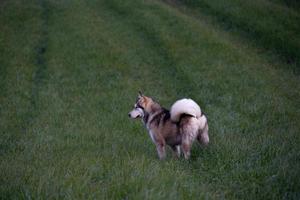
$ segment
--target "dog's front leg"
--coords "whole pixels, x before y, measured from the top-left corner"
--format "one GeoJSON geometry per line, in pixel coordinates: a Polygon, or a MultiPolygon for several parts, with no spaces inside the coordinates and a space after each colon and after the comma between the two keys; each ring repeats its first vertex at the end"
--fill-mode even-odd
{"type": "Polygon", "coordinates": [[[158,153],[158,155],[161,160],[165,159],[166,155],[166,151],[165,147],[166,149],[165,145],[166,146],[164,142],[160,142],[156,144],[156,148],[158,153]]]}

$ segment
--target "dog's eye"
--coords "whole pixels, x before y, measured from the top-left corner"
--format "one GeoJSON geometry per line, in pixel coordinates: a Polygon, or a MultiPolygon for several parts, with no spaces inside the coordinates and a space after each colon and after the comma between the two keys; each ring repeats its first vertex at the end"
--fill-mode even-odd
{"type": "Polygon", "coordinates": [[[145,109],[141,106],[139,105],[136,105],[136,108],[139,108],[143,110],[145,109]]]}

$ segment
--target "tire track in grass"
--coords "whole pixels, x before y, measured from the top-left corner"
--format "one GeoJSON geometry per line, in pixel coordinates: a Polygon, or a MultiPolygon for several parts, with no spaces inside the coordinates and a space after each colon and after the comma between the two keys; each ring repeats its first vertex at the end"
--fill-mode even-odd
{"type": "Polygon", "coordinates": [[[31,88],[29,94],[29,101],[27,110],[22,117],[23,121],[20,127],[20,131],[21,135],[19,137],[16,150],[17,148],[21,153],[25,150],[27,142],[31,140],[31,136],[28,135],[30,129],[35,122],[36,117],[37,118],[41,111],[39,109],[39,96],[43,86],[45,84],[47,77],[47,67],[46,54],[48,47],[48,34],[49,16],[50,8],[45,0],[40,0],[38,3],[41,11],[40,16],[41,23],[40,26],[40,33],[39,40],[36,45],[35,49],[33,49],[35,56],[33,60],[33,65],[36,68],[33,70],[31,88]],[[22,137],[25,135],[24,142],[22,137]]]}
{"type": "MultiPolygon", "coordinates": [[[[24,67],[31,67],[36,69],[28,70],[27,74],[23,70],[12,69],[13,76],[22,76],[22,78],[15,80],[10,78],[7,73],[9,72],[7,67],[1,67],[1,71],[6,74],[0,75],[4,78],[3,83],[16,87],[13,89],[9,88],[5,88],[0,92],[4,94],[3,105],[7,104],[7,108],[3,109],[4,113],[9,111],[5,109],[14,109],[12,116],[4,116],[16,121],[16,127],[10,129],[8,124],[6,129],[4,127],[5,137],[2,143],[1,152],[4,154],[10,151],[22,152],[26,146],[22,140],[23,136],[27,134],[29,129],[33,123],[38,114],[38,99],[39,93],[46,77],[46,65],[45,54],[47,49],[48,35],[48,27],[49,9],[47,6],[46,1],[40,0],[37,5],[33,6],[34,2],[28,2],[28,4],[25,11],[18,11],[14,16],[6,31],[10,31],[10,27],[22,29],[22,27],[15,27],[19,16],[24,15],[24,23],[34,23],[29,25],[36,29],[35,32],[29,31],[25,28],[24,33],[19,34],[24,37],[24,48],[16,58],[16,62],[13,62],[4,60],[3,63],[7,65],[30,65],[24,67]],[[23,58],[28,58],[28,63],[23,63],[23,58]],[[10,92],[11,93],[16,93],[11,95],[18,95],[15,97],[10,97],[10,92]],[[9,98],[14,98],[18,99],[10,102],[9,98]],[[24,86],[18,88],[18,84],[23,84],[24,86]],[[24,49],[30,47],[29,52],[24,49]],[[12,80],[16,83],[9,84],[12,80]],[[37,42],[33,41],[37,38],[37,42]],[[26,105],[18,105],[21,103],[26,105]],[[34,12],[38,14],[31,14],[34,12]]],[[[18,52],[13,52],[16,47],[12,47],[6,51],[10,53],[12,57],[18,52]]],[[[6,9],[17,9],[21,6],[19,5],[15,7],[9,7],[6,9]]],[[[7,6],[13,6],[13,4],[7,6]]]]}
{"type": "MultiPolygon", "coordinates": [[[[45,55],[48,49],[48,35],[49,17],[49,13],[50,11],[45,0],[40,0],[39,3],[42,10],[41,17],[42,21],[41,30],[41,37],[36,50],[36,70],[34,75],[33,76],[33,86],[31,92],[31,106],[35,109],[37,109],[37,104],[39,100],[38,95],[39,97],[39,89],[40,91],[42,85],[45,81],[47,72],[47,65],[45,55]]],[[[32,115],[30,121],[32,121],[34,117],[32,115]]]]}
{"type": "MultiPolygon", "coordinates": [[[[0,89],[1,87],[0,94],[1,96],[4,95],[4,90],[1,88],[4,88],[7,76],[7,61],[3,59],[3,61],[1,58],[3,57],[0,57],[0,61],[1,65],[0,70],[0,89]]],[[[5,53],[4,47],[3,49],[2,46],[5,42],[5,36],[4,31],[1,31],[0,36],[0,41],[1,45],[0,46],[0,54],[2,55],[6,54],[5,53]]],[[[0,13],[1,11],[0,17],[3,18],[5,17],[1,15],[5,6],[4,6],[6,2],[4,1],[0,1],[0,13]]],[[[2,98],[0,102],[2,103],[2,98]]],[[[0,24],[2,21],[1,19],[0,24]]]]}
{"type": "Polygon", "coordinates": [[[38,108],[39,94],[43,84],[44,84],[47,77],[47,65],[46,58],[45,58],[48,47],[48,37],[49,15],[50,9],[47,4],[48,3],[44,0],[40,0],[39,3],[40,8],[41,6],[41,19],[40,38],[35,51],[36,51],[35,64],[36,68],[34,73],[33,76],[30,100],[30,107],[28,110],[27,116],[25,116],[25,123],[23,124],[22,131],[23,133],[27,133],[28,129],[34,122],[34,120],[37,116],[39,112],[38,113],[38,108]]]}
{"type": "Polygon", "coordinates": [[[7,39],[8,47],[4,52],[8,55],[3,60],[6,65],[5,78],[4,82],[5,86],[3,89],[3,113],[1,109],[5,123],[3,129],[3,133],[0,144],[0,153],[2,162],[0,168],[2,172],[0,182],[3,182],[0,190],[3,197],[8,199],[15,198],[19,199],[25,196],[25,189],[30,183],[27,173],[31,169],[32,160],[35,154],[27,154],[26,149],[33,149],[31,128],[35,120],[39,114],[39,95],[46,78],[46,70],[47,68],[45,54],[47,50],[48,33],[48,19],[49,11],[47,7],[46,2],[42,1],[29,1],[25,4],[20,1],[13,2],[7,6],[8,12],[17,12],[12,15],[4,15],[3,19],[10,20],[7,24],[7,29],[4,29],[4,35],[7,39]],[[16,35],[10,36],[8,33],[16,31],[16,35]]]}

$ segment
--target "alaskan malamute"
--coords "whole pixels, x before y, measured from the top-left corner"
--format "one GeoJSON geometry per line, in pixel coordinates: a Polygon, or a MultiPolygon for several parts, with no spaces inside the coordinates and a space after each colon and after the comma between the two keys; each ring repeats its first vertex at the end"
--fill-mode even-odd
{"type": "Polygon", "coordinates": [[[155,143],[159,158],[164,159],[166,155],[166,144],[171,147],[177,157],[180,157],[180,149],[182,149],[185,159],[190,158],[190,150],[193,142],[196,138],[202,144],[206,145],[209,143],[208,128],[207,118],[205,116],[201,111],[200,106],[191,99],[182,99],[175,102],[172,106],[170,111],[162,107],[151,98],[139,93],[138,97],[134,106],[134,109],[128,114],[130,118],[136,119],[141,118],[144,124],[147,129],[152,140],[155,143]]]}

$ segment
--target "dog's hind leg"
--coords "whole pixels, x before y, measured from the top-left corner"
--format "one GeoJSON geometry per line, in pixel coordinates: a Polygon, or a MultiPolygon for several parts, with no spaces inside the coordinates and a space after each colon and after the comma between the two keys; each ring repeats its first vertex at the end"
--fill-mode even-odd
{"type": "Polygon", "coordinates": [[[182,135],[182,148],[184,155],[185,159],[189,159],[191,153],[190,152],[193,141],[196,139],[199,133],[199,126],[198,119],[197,119],[193,117],[187,117],[181,120],[181,129],[180,131],[182,135]]]}
{"type": "Polygon", "coordinates": [[[187,134],[186,133],[183,137],[182,144],[182,148],[185,159],[189,159],[191,153],[190,152],[192,144],[192,141],[189,135],[187,134]]]}
{"type": "Polygon", "coordinates": [[[180,158],[181,151],[180,150],[180,145],[176,145],[171,147],[173,151],[176,158],[180,158]]]}
{"type": "Polygon", "coordinates": [[[208,129],[208,124],[206,123],[204,128],[203,129],[199,131],[199,133],[197,137],[197,139],[199,143],[204,145],[207,146],[209,142],[208,129]]]}

